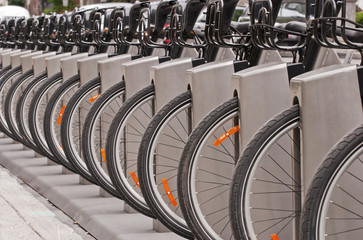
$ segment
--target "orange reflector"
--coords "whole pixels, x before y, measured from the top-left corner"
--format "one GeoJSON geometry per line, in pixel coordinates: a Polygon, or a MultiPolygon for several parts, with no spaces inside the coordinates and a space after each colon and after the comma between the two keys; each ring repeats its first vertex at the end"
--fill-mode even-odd
{"type": "Polygon", "coordinates": [[[63,148],[60,144],[60,147],[63,151],[63,148]]]}
{"type": "Polygon", "coordinates": [[[105,149],[101,149],[101,152],[102,158],[105,164],[108,164],[106,163],[105,154],[105,149]]]}
{"type": "Polygon", "coordinates": [[[239,126],[238,126],[231,128],[231,129],[224,133],[216,140],[215,141],[213,144],[215,146],[219,146],[222,142],[235,133],[239,131],[239,126]]]}
{"type": "Polygon", "coordinates": [[[89,102],[93,102],[101,95],[99,94],[89,99],[89,102]]]}
{"type": "Polygon", "coordinates": [[[177,205],[177,203],[170,190],[167,180],[164,177],[162,180],[165,191],[170,201],[175,208],[177,205]]]}
{"type": "Polygon", "coordinates": [[[271,234],[271,240],[279,240],[278,236],[276,235],[278,234],[271,234]]]}
{"type": "Polygon", "coordinates": [[[61,122],[65,108],[67,106],[63,105],[60,111],[58,118],[57,124],[58,126],[61,125],[61,122]]]}
{"type": "Polygon", "coordinates": [[[138,187],[140,188],[139,181],[135,173],[134,172],[130,172],[130,174],[133,179],[138,187]]]}

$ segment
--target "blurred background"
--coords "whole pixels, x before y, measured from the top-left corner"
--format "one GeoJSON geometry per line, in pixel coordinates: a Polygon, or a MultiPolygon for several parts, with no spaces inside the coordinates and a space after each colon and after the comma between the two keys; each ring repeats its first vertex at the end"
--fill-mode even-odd
{"type": "MultiPolygon", "coordinates": [[[[136,0],[0,0],[0,6],[14,5],[24,7],[29,11],[30,15],[37,15],[43,12],[47,13],[51,12],[55,12],[60,13],[66,10],[72,10],[76,7],[80,7],[86,5],[99,3],[112,2],[129,2],[133,3],[136,0]]],[[[239,5],[244,6],[248,4],[247,0],[241,0],[239,5]]],[[[153,1],[158,1],[156,0],[150,0],[153,1]]]]}
{"type": "MultiPolygon", "coordinates": [[[[109,2],[134,2],[137,0],[0,0],[0,18],[6,16],[19,16],[38,15],[45,12],[47,14],[51,12],[61,13],[65,11],[71,11],[76,7],[83,7],[87,5],[94,5],[89,7],[101,6],[103,4],[109,2]]],[[[284,23],[290,20],[305,21],[305,4],[306,0],[284,0],[280,10],[277,22],[280,23],[284,23]]],[[[363,0],[346,0],[347,6],[347,17],[363,25],[363,0]]],[[[240,0],[233,17],[233,21],[249,21],[249,17],[248,0],[240,0]]],[[[197,23],[197,28],[204,29],[205,16],[199,16],[197,23]]],[[[161,1],[159,0],[138,0],[141,1],[161,1]]]]}

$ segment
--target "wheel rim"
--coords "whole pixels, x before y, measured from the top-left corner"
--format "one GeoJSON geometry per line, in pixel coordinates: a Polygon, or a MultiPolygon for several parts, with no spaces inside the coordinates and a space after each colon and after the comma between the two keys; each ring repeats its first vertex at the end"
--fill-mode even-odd
{"type": "Polygon", "coordinates": [[[191,210],[199,226],[204,233],[214,239],[233,239],[229,220],[228,201],[230,183],[232,179],[232,174],[239,155],[239,133],[228,138],[217,146],[213,145],[217,139],[229,130],[238,127],[238,108],[227,113],[204,134],[203,139],[198,146],[197,151],[193,154],[191,163],[188,169],[188,176],[187,180],[189,184],[188,194],[190,199],[184,199],[192,205],[191,210]]]}
{"type": "Polygon", "coordinates": [[[21,126],[23,130],[23,134],[27,141],[31,143],[31,144],[35,146],[36,145],[31,135],[28,118],[29,120],[29,112],[31,101],[37,91],[47,77],[45,74],[30,90],[26,92],[24,98],[19,107],[20,107],[18,114],[20,115],[19,118],[21,122],[21,126]]]}
{"type": "Polygon", "coordinates": [[[57,102],[54,105],[51,112],[50,131],[51,138],[58,154],[65,160],[68,162],[68,161],[63,150],[63,148],[61,142],[60,125],[58,125],[58,121],[60,113],[64,105],[65,106],[66,106],[70,99],[75,93],[78,90],[79,86],[79,82],[76,82],[72,84],[64,91],[62,93],[58,98],[57,102]]]}
{"type": "Polygon", "coordinates": [[[300,132],[298,118],[291,121],[281,128],[282,130],[270,138],[267,144],[260,148],[259,153],[254,156],[253,163],[249,168],[243,186],[244,196],[242,202],[241,213],[248,236],[252,239],[263,239],[270,238],[270,234],[276,234],[281,238],[294,239],[294,235],[298,232],[299,219],[301,210],[301,183],[299,174],[297,174],[297,169],[300,169],[300,151],[299,140],[293,137],[296,132],[300,132]],[[293,177],[295,173],[297,177],[293,177]]]}
{"type": "Polygon", "coordinates": [[[47,89],[47,91],[43,92],[41,96],[38,100],[35,109],[34,128],[37,134],[38,139],[39,139],[42,144],[41,149],[45,150],[47,152],[51,155],[53,155],[50,150],[47,143],[45,135],[43,125],[44,127],[44,122],[45,112],[48,102],[49,99],[60,85],[61,85],[62,79],[60,76],[59,79],[51,84],[47,89]]]}
{"type": "Polygon", "coordinates": [[[15,78],[19,76],[21,72],[20,68],[18,71],[14,71],[1,88],[0,91],[0,111],[0,119],[5,129],[10,132],[5,116],[5,104],[6,94],[9,90],[13,81],[16,80],[15,78]]]}
{"type": "Polygon", "coordinates": [[[318,212],[319,212],[316,230],[316,239],[360,239],[363,231],[362,222],[362,208],[363,198],[361,194],[362,192],[363,166],[363,143],[361,143],[344,159],[331,178],[327,189],[324,193],[318,212]]]}
{"type": "Polygon", "coordinates": [[[155,176],[147,179],[152,190],[153,196],[167,214],[175,221],[179,222],[184,228],[188,229],[180,208],[177,192],[177,177],[179,162],[184,147],[188,138],[190,132],[188,128],[190,116],[189,110],[191,106],[190,100],[188,100],[189,103],[185,104],[172,114],[168,118],[158,129],[152,141],[151,147],[148,153],[148,168],[149,176],[155,176]],[[168,186],[171,194],[166,193],[168,186]]]}
{"type": "Polygon", "coordinates": [[[152,117],[154,109],[153,105],[154,95],[149,96],[139,103],[134,107],[132,109],[123,120],[122,123],[117,130],[115,153],[114,152],[116,170],[119,176],[125,184],[124,186],[134,199],[136,201],[146,207],[147,207],[146,203],[138,186],[138,180],[135,181],[131,172],[137,174],[137,155],[139,147],[143,133],[138,130],[140,129],[145,130],[152,117]],[[133,122],[130,121],[131,118],[139,119],[133,122]],[[130,130],[125,132],[125,128],[131,129],[130,130]],[[125,139],[124,134],[127,134],[127,140],[125,139]],[[127,152],[123,149],[126,149],[127,144],[127,152]],[[125,161],[127,165],[125,166],[125,161]]]}
{"type": "Polygon", "coordinates": [[[72,150],[72,154],[77,162],[76,163],[85,173],[90,174],[88,169],[85,163],[82,158],[82,135],[81,133],[82,129],[81,125],[83,124],[85,119],[86,113],[88,113],[93,103],[92,99],[99,94],[100,84],[98,84],[91,88],[87,93],[82,96],[74,107],[68,126],[71,126],[67,129],[68,131],[68,136],[70,140],[69,144],[72,150]]]}
{"type": "Polygon", "coordinates": [[[112,120],[122,105],[125,92],[126,91],[122,90],[118,94],[114,95],[104,103],[95,116],[93,116],[90,129],[90,137],[87,142],[89,142],[88,146],[89,146],[91,157],[90,162],[91,160],[96,168],[101,175],[103,179],[105,179],[108,185],[113,187],[111,180],[108,173],[105,157],[105,153],[101,150],[106,148],[106,142],[107,134],[109,130],[112,120]],[[107,117],[107,120],[102,120],[103,117],[107,117]]]}
{"type": "Polygon", "coordinates": [[[17,89],[12,95],[10,101],[13,104],[10,104],[10,116],[12,123],[12,125],[15,131],[17,131],[13,134],[16,135],[19,137],[21,136],[18,125],[16,119],[16,110],[17,104],[24,90],[29,83],[30,80],[34,78],[34,76],[32,75],[27,77],[26,77],[23,82],[19,85],[17,89]]]}

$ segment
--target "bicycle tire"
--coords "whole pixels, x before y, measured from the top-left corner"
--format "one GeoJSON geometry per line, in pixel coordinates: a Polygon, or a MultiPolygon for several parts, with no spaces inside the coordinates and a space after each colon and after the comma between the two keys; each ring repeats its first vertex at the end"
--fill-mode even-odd
{"type": "MultiPolygon", "coordinates": [[[[73,172],[78,173],[73,167],[66,156],[62,148],[59,131],[61,127],[55,126],[53,120],[53,116],[56,114],[57,106],[64,96],[67,96],[71,98],[72,93],[74,93],[79,86],[80,82],[80,77],[78,73],[62,83],[51,96],[46,107],[45,112],[43,124],[45,138],[50,150],[55,157],[59,160],[64,167],[73,172]]],[[[63,101],[61,105],[65,106],[66,105],[63,101]]]]}
{"type": "Polygon", "coordinates": [[[357,128],[346,135],[328,154],[323,161],[313,178],[307,194],[302,217],[302,239],[310,240],[337,239],[359,239],[362,235],[361,218],[362,206],[362,165],[363,143],[363,127],[362,125],[357,128]]]}
{"type": "Polygon", "coordinates": [[[20,90],[19,88],[26,82],[31,80],[33,78],[34,74],[33,69],[31,69],[21,74],[11,86],[8,91],[5,100],[4,104],[5,118],[7,125],[9,129],[18,141],[26,146],[31,148],[31,144],[30,146],[23,138],[19,131],[19,128],[16,121],[16,107],[15,109],[17,102],[15,101],[19,100],[19,95],[17,99],[16,96],[16,92],[20,90]]]}
{"type": "Polygon", "coordinates": [[[42,112],[43,107],[45,110],[46,106],[41,106],[42,99],[47,98],[47,94],[50,90],[52,88],[56,85],[62,83],[62,73],[58,72],[52,76],[42,83],[40,87],[36,91],[32,99],[29,107],[28,118],[29,127],[30,135],[35,144],[43,153],[47,158],[57,163],[61,164],[61,162],[54,156],[49,147],[44,134],[43,121],[45,112],[46,111],[42,112]]]}
{"type": "Polygon", "coordinates": [[[79,88],[71,98],[66,106],[61,123],[61,140],[65,155],[72,166],[82,177],[91,182],[96,183],[95,179],[89,171],[85,163],[82,158],[82,151],[81,147],[82,139],[80,133],[81,122],[83,117],[79,110],[89,110],[84,108],[85,103],[92,105],[92,103],[87,100],[93,97],[100,91],[101,81],[100,77],[98,77],[89,81],[79,88]],[[76,128],[75,132],[77,132],[79,136],[74,137],[73,130],[74,126],[76,128]],[[84,102],[83,106],[80,105],[84,102]],[[88,95],[93,94],[90,96],[88,95]]]}
{"type": "MultiPolygon", "coordinates": [[[[101,187],[114,197],[121,198],[120,194],[118,192],[113,185],[109,176],[106,170],[102,160],[103,156],[98,156],[102,149],[106,149],[106,147],[102,148],[101,144],[105,145],[106,140],[101,137],[101,143],[94,137],[98,123],[98,119],[105,115],[105,112],[108,107],[110,107],[112,112],[116,115],[117,111],[122,107],[118,103],[118,98],[122,98],[119,102],[123,102],[125,91],[125,84],[123,80],[111,87],[101,94],[95,102],[87,115],[82,133],[83,155],[87,166],[89,170],[101,187]],[[110,106],[115,100],[117,106],[110,106]],[[114,107],[118,107],[119,108],[115,111],[114,107]]],[[[104,125],[99,127],[103,129],[101,134],[107,133],[109,129],[105,129],[104,125]]],[[[107,112],[108,117],[113,118],[114,116],[107,112]]]]}
{"type": "Polygon", "coordinates": [[[136,93],[125,102],[117,113],[111,124],[106,143],[106,156],[107,168],[112,182],[116,189],[120,194],[125,202],[126,202],[133,208],[144,215],[155,218],[144,200],[138,187],[138,182],[132,182],[131,173],[129,177],[127,173],[130,169],[135,169],[135,165],[136,165],[138,145],[141,141],[142,133],[136,129],[140,127],[147,129],[141,125],[145,122],[145,117],[147,118],[146,121],[152,118],[146,114],[151,114],[143,109],[144,103],[148,103],[154,99],[154,85],[150,85],[136,93]],[[136,117],[133,114],[139,109],[145,113],[139,125],[134,127],[128,122],[131,117],[136,117]],[[133,143],[129,141],[133,137],[121,139],[124,135],[136,137],[132,140],[136,145],[132,146],[135,148],[130,149],[133,143]],[[129,129],[125,132],[125,126],[129,129]],[[129,167],[127,164],[131,162],[129,167]],[[127,131],[132,128],[132,131],[127,131]],[[124,165],[122,166],[121,159],[122,161],[124,165]],[[122,155],[120,160],[120,154],[122,155]],[[132,163],[134,160],[136,163],[132,163]]]}
{"type": "Polygon", "coordinates": [[[9,65],[1,69],[0,70],[0,79],[10,70],[12,69],[11,66],[12,65],[9,65]]]}
{"type": "Polygon", "coordinates": [[[31,133],[29,127],[29,119],[28,115],[30,107],[31,100],[34,95],[31,95],[35,93],[37,88],[42,85],[42,83],[46,81],[47,77],[47,73],[46,71],[37,75],[33,80],[25,89],[17,104],[16,111],[16,119],[20,134],[21,134],[25,141],[29,144],[31,148],[36,149],[38,149],[43,155],[45,154],[35,143],[32,137],[31,138],[31,133]]]}
{"type": "Polygon", "coordinates": [[[21,73],[21,66],[19,66],[7,71],[4,75],[0,80],[0,95],[2,96],[0,99],[0,130],[12,139],[17,140],[17,138],[13,135],[8,126],[5,117],[5,111],[4,109],[5,105],[4,101],[5,101],[6,94],[3,93],[8,90],[8,89],[11,85],[11,80],[21,73]]]}
{"type": "Polygon", "coordinates": [[[142,138],[138,154],[138,172],[141,190],[145,200],[155,216],[163,225],[184,238],[193,239],[194,237],[182,216],[180,208],[177,204],[178,196],[175,195],[176,191],[176,180],[179,158],[181,154],[181,150],[185,145],[187,139],[190,133],[190,126],[187,126],[189,122],[190,116],[189,110],[192,102],[191,91],[187,91],[174,98],[168,103],[153,117],[142,138]],[[168,199],[168,195],[163,187],[163,178],[167,181],[170,192],[172,194],[172,200],[168,199]]]}
{"type": "Polygon", "coordinates": [[[231,179],[228,176],[233,170],[239,155],[239,135],[230,135],[222,142],[215,147],[213,143],[221,136],[227,132],[227,128],[237,129],[239,116],[238,98],[235,97],[218,106],[199,122],[191,134],[184,148],[179,165],[178,176],[178,192],[181,208],[186,222],[196,239],[231,239],[232,233],[229,227],[228,207],[226,203],[228,200],[228,191],[231,179]]]}
{"type": "Polygon", "coordinates": [[[293,232],[294,228],[298,234],[299,219],[301,203],[300,182],[297,175],[294,179],[291,172],[300,169],[300,141],[295,140],[299,137],[299,125],[300,117],[299,106],[295,105],[275,116],[263,126],[259,130],[250,141],[239,160],[233,178],[230,194],[230,214],[232,225],[233,234],[236,239],[262,239],[271,238],[271,234],[276,234],[282,239],[293,239],[293,232]],[[292,206],[293,200],[297,205],[297,209],[292,206]],[[282,147],[288,147],[295,151],[285,149],[282,147]],[[292,136],[298,133],[297,138],[292,136]],[[290,204],[285,203],[287,198],[290,204]]]}

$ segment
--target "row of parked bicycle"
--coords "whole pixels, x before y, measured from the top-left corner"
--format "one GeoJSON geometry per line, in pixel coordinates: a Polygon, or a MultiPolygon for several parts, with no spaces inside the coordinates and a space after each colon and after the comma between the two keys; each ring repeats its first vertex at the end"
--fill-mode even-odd
{"type": "Polygon", "coordinates": [[[363,201],[361,191],[363,185],[362,152],[363,137],[361,91],[362,71],[360,66],[349,64],[356,50],[362,54],[363,28],[345,17],[345,1],[324,0],[308,1],[306,7],[307,23],[291,22],[277,28],[274,24],[282,1],[256,0],[250,3],[250,22],[231,22],[238,0],[191,0],[185,1],[163,0],[159,2],[116,3],[112,6],[27,18],[6,18],[1,21],[0,34],[1,43],[0,100],[0,130],[10,137],[94,184],[98,185],[111,195],[121,199],[140,213],[157,219],[172,231],[186,238],[211,239],[360,239],[362,229],[363,201]],[[193,32],[193,27],[201,11],[207,15],[203,34],[193,32]],[[283,63],[280,51],[291,52],[292,63],[283,63]],[[334,49],[344,49],[347,53],[343,64],[334,49]]]}

